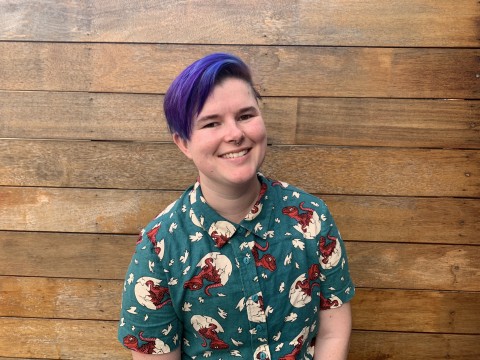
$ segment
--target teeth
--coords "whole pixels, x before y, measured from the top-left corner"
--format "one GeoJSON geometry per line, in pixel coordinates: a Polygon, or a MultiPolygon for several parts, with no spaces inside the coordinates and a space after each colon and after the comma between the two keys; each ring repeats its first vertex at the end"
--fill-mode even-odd
{"type": "Polygon", "coordinates": [[[248,152],[247,150],[243,150],[243,151],[236,153],[229,153],[222,156],[224,158],[237,158],[243,156],[248,152]]]}

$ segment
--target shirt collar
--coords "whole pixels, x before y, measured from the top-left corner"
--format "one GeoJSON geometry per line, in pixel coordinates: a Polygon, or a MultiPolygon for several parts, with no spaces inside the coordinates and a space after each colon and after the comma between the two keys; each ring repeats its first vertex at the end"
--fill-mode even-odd
{"type": "Polygon", "coordinates": [[[271,229],[272,229],[274,196],[275,192],[273,191],[271,181],[263,176],[262,174],[258,173],[258,178],[261,184],[261,189],[258,200],[244,219],[238,224],[231,222],[220,215],[206,203],[202,193],[200,183],[197,181],[194,185],[189,195],[191,210],[190,217],[196,225],[202,227],[204,231],[208,233],[214,242],[217,248],[222,248],[237,231],[243,231],[253,233],[260,238],[265,239],[272,236],[271,229]]]}

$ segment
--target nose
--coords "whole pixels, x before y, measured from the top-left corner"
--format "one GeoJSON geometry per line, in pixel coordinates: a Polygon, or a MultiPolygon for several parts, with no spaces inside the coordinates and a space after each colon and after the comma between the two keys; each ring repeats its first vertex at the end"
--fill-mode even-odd
{"type": "Polygon", "coordinates": [[[234,120],[226,122],[225,131],[225,141],[231,143],[235,143],[233,144],[239,145],[241,144],[244,138],[244,133],[237,121],[234,120]]]}

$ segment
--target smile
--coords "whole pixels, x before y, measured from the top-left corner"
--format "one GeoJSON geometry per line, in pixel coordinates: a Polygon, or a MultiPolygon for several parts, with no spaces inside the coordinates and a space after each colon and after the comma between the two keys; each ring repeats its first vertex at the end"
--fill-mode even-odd
{"type": "Polygon", "coordinates": [[[248,152],[248,150],[244,150],[239,152],[233,153],[228,153],[221,156],[222,158],[226,158],[229,159],[241,157],[247,154],[248,152]]]}

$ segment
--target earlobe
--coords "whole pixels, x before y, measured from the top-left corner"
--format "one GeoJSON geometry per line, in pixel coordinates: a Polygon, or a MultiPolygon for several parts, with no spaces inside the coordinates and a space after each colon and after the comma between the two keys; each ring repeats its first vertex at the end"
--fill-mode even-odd
{"type": "Polygon", "coordinates": [[[187,158],[192,159],[189,149],[188,144],[188,140],[186,140],[181,137],[177,134],[173,134],[173,140],[174,142],[177,146],[184,154],[187,158]]]}

